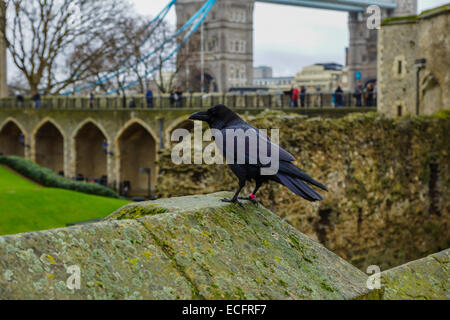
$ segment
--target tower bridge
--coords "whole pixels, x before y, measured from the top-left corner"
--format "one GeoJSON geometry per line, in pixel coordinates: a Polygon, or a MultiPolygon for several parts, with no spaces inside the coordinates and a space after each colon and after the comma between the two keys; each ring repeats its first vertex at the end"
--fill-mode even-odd
{"type": "MultiPolygon", "coordinates": [[[[232,87],[247,86],[252,84],[253,80],[253,11],[255,2],[278,4],[349,12],[349,23],[350,39],[348,60],[351,89],[354,85],[356,74],[360,74],[362,82],[375,79],[377,74],[377,30],[369,30],[366,23],[367,17],[364,12],[369,5],[378,5],[382,11],[382,17],[408,15],[417,14],[417,0],[218,0],[202,25],[201,32],[197,32],[180,54],[190,54],[194,57],[186,67],[186,81],[202,78],[201,82],[205,87],[206,91],[227,91],[232,87]]],[[[0,98],[7,96],[6,45],[3,36],[6,26],[5,2],[0,0],[0,98]]],[[[177,0],[176,5],[177,24],[181,26],[189,20],[205,2],[205,0],[177,0]]]]}
{"type": "MultiPolygon", "coordinates": [[[[139,173],[139,168],[150,168],[152,173],[152,186],[156,184],[158,173],[158,153],[170,145],[170,135],[175,128],[189,126],[186,120],[191,113],[203,105],[196,105],[191,109],[166,109],[162,108],[153,110],[100,109],[96,110],[76,109],[37,109],[18,107],[0,107],[0,151],[6,154],[23,156],[70,178],[80,175],[87,178],[95,178],[106,177],[109,186],[118,190],[125,180],[131,183],[131,194],[136,195],[147,194],[147,176],[139,173]]],[[[210,88],[215,85],[219,91],[225,91],[234,86],[244,86],[252,83],[253,71],[253,13],[255,0],[218,0],[204,23],[202,32],[197,32],[187,47],[193,49],[198,47],[192,44],[204,38],[204,54],[203,77],[210,88]]],[[[337,0],[333,1],[281,0],[258,0],[264,2],[345,11],[349,12],[350,46],[349,63],[350,71],[353,75],[360,70],[364,80],[376,77],[377,45],[377,30],[367,30],[364,9],[369,4],[380,5],[384,16],[405,15],[417,12],[417,0],[337,0]]],[[[4,29],[4,1],[0,0],[0,97],[7,95],[6,76],[6,46],[1,34],[4,29]]],[[[206,0],[177,0],[176,11],[179,25],[185,23],[206,0]]],[[[200,64],[201,55],[197,48],[191,65],[187,66],[187,74],[195,74],[195,66],[200,64]]],[[[248,97],[244,97],[244,107],[248,107],[248,97]]],[[[55,97],[66,102],[69,98],[55,97]]],[[[180,54],[190,53],[182,50],[180,54]]],[[[249,112],[245,109],[241,112],[249,112]]]]}
{"type": "MultiPolygon", "coordinates": [[[[381,10],[382,18],[417,14],[417,0],[218,0],[216,4],[204,22],[203,32],[199,32],[190,41],[190,51],[181,51],[195,56],[186,68],[186,74],[190,74],[190,79],[200,77],[203,69],[205,90],[227,91],[232,87],[251,86],[253,81],[253,14],[255,2],[342,11],[349,12],[348,24],[350,37],[348,59],[350,88],[354,87],[357,73],[361,74],[361,81],[365,82],[376,79],[377,73],[377,30],[368,30],[367,25],[368,15],[364,12],[369,5],[378,5],[381,10]]],[[[176,6],[177,24],[182,25],[203,4],[205,0],[178,0],[176,6]]],[[[320,26],[320,20],[316,23],[320,26]]]]}

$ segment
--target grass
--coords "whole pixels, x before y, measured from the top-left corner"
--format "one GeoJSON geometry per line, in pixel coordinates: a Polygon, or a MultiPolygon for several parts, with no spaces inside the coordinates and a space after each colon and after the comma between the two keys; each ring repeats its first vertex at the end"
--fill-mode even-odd
{"type": "Polygon", "coordinates": [[[94,219],[103,218],[122,206],[128,203],[127,201],[86,194],[62,189],[48,188],[37,185],[5,168],[0,165],[0,235],[14,234],[42,230],[64,227],[69,223],[84,221],[94,219]]]}

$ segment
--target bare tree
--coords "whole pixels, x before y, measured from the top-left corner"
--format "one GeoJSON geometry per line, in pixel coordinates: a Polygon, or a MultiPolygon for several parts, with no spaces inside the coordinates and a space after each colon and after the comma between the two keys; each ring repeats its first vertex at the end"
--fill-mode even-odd
{"type": "Polygon", "coordinates": [[[13,61],[16,66],[24,75],[32,92],[40,90],[44,93],[58,93],[72,85],[83,81],[92,75],[91,70],[101,58],[111,50],[103,41],[105,34],[112,34],[115,23],[129,5],[128,1],[120,0],[6,0],[7,10],[7,23],[6,42],[13,61]]]}
{"type": "MultiPolygon", "coordinates": [[[[135,14],[131,15],[133,16],[125,17],[115,22],[115,34],[105,34],[102,38],[102,42],[106,44],[111,50],[95,61],[95,66],[90,70],[91,74],[87,81],[89,83],[98,83],[101,90],[107,92],[114,88],[119,92],[126,94],[124,88],[135,82],[134,90],[143,93],[150,85],[151,76],[159,70],[162,58],[168,55],[174,49],[175,41],[170,41],[170,36],[173,32],[172,28],[163,21],[151,23],[152,18],[135,14]]],[[[92,54],[85,48],[80,48],[80,52],[72,56],[72,59],[76,60],[92,54]]]]}

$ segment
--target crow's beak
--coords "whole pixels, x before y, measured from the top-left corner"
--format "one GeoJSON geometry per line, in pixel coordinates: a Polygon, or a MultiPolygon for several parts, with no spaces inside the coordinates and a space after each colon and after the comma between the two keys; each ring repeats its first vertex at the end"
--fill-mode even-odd
{"type": "Polygon", "coordinates": [[[208,121],[209,120],[209,116],[207,112],[199,112],[192,115],[191,115],[189,119],[192,120],[208,121]]]}

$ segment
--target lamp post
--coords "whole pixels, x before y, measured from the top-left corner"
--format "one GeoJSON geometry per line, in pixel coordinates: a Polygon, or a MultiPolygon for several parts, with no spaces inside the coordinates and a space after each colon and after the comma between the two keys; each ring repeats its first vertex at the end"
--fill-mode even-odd
{"type": "Polygon", "coordinates": [[[151,193],[151,169],[149,168],[140,168],[140,173],[149,175],[148,176],[148,199],[151,200],[156,200],[156,197],[152,196],[151,193]]]}

